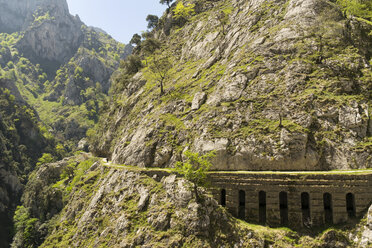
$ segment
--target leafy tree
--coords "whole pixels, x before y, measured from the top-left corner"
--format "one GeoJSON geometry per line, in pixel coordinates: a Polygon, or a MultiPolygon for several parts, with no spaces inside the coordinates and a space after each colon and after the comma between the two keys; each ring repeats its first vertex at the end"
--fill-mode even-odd
{"type": "Polygon", "coordinates": [[[138,46],[141,44],[141,37],[140,35],[136,33],[136,34],[133,35],[129,43],[133,45],[134,43],[137,47],[138,46]]]}
{"type": "Polygon", "coordinates": [[[77,163],[75,162],[68,164],[63,170],[60,176],[61,180],[62,179],[68,178],[68,180],[71,180],[74,176],[75,169],[77,165],[77,163]]]}
{"type": "Polygon", "coordinates": [[[58,155],[59,159],[61,159],[67,155],[67,153],[63,145],[59,143],[59,144],[56,145],[55,150],[58,155]]]}
{"type": "MultiPolygon", "coordinates": [[[[151,32],[145,31],[147,32],[142,32],[141,35],[142,39],[145,40],[153,37],[153,33],[151,32]]],[[[142,46],[143,41],[141,44],[142,46]]]]}
{"type": "Polygon", "coordinates": [[[157,77],[159,83],[160,89],[160,95],[164,95],[164,84],[167,79],[169,75],[169,70],[170,70],[172,66],[167,56],[166,55],[154,54],[154,57],[150,63],[149,68],[152,73],[157,77]]]}
{"type": "Polygon", "coordinates": [[[332,47],[337,47],[339,40],[337,37],[341,37],[344,35],[343,30],[343,25],[335,20],[341,15],[338,11],[331,11],[327,10],[320,14],[312,28],[309,29],[309,35],[314,38],[316,51],[313,55],[309,57],[315,59],[316,64],[320,64],[334,53],[332,47]]]}
{"type": "Polygon", "coordinates": [[[56,159],[49,153],[43,153],[42,157],[38,159],[37,165],[39,166],[40,165],[53,162],[56,159]]]}
{"type": "Polygon", "coordinates": [[[14,218],[15,228],[17,232],[17,234],[14,239],[14,244],[15,242],[18,246],[16,247],[23,247],[32,248],[37,247],[41,245],[41,238],[38,234],[38,229],[40,225],[40,223],[38,219],[30,217],[29,209],[27,209],[22,206],[18,206],[16,211],[15,212],[14,218]]]}
{"type": "Polygon", "coordinates": [[[215,157],[215,151],[212,151],[204,155],[199,155],[199,153],[194,153],[188,150],[183,153],[186,157],[186,161],[182,162],[178,161],[175,167],[175,171],[181,175],[182,175],[193,184],[193,188],[197,202],[200,198],[198,192],[198,187],[202,186],[206,186],[207,180],[207,173],[212,165],[210,161],[215,157]]]}
{"type": "Polygon", "coordinates": [[[345,13],[355,16],[370,20],[371,22],[372,18],[372,1],[370,0],[337,0],[337,2],[343,9],[345,13]]]}
{"type": "Polygon", "coordinates": [[[195,6],[195,4],[189,4],[185,6],[182,1],[178,2],[178,3],[173,11],[174,13],[174,15],[173,15],[176,20],[182,20],[186,22],[191,16],[195,14],[194,8],[195,6]]]}
{"type": "Polygon", "coordinates": [[[159,0],[160,4],[167,4],[168,8],[170,8],[170,4],[175,0],[160,0],[160,2],[159,0]]]}
{"type": "Polygon", "coordinates": [[[226,26],[228,22],[228,16],[224,11],[220,11],[217,16],[217,18],[220,23],[222,27],[223,36],[224,35],[226,34],[225,29],[226,26]]]}
{"type": "Polygon", "coordinates": [[[143,55],[148,56],[152,54],[158,49],[162,46],[161,45],[160,41],[154,38],[147,38],[149,39],[144,40],[142,44],[141,45],[141,51],[143,55]]]}
{"type": "Polygon", "coordinates": [[[126,73],[130,74],[134,74],[138,72],[142,67],[142,64],[141,59],[139,56],[135,55],[129,55],[126,60],[121,63],[121,67],[126,71],[126,73]]]}
{"type": "Polygon", "coordinates": [[[158,16],[149,14],[146,18],[146,20],[148,23],[147,28],[150,29],[156,28],[158,24],[159,20],[158,16]]]}

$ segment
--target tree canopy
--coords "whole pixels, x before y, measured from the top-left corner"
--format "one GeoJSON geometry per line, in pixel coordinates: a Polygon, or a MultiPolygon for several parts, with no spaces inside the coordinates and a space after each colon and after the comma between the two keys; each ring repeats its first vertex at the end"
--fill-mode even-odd
{"type": "Polygon", "coordinates": [[[182,1],[178,2],[178,3],[173,11],[174,13],[174,18],[177,20],[182,19],[186,21],[193,15],[195,14],[195,12],[194,10],[195,4],[190,4],[184,5],[182,1]]]}
{"type": "Polygon", "coordinates": [[[122,62],[121,63],[121,68],[125,68],[124,69],[126,73],[131,75],[136,73],[142,68],[142,64],[141,59],[139,56],[133,54],[129,56],[128,56],[126,60],[122,62]]]}
{"type": "Polygon", "coordinates": [[[159,53],[155,53],[153,58],[149,65],[149,68],[152,73],[156,75],[155,76],[158,80],[160,88],[160,95],[164,95],[164,84],[167,79],[169,75],[169,70],[171,69],[172,65],[169,60],[167,56],[159,53]]]}
{"type": "Polygon", "coordinates": [[[140,35],[136,33],[136,34],[133,35],[129,43],[131,44],[135,44],[136,46],[140,45],[141,41],[141,37],[140,35]]]}
{"type": "Polygon", "coordinates": [[[363,18],[372,21],[372,1],[370,0],[337,0],[337,3],[341,5],[344,10],[347,14],[363,18]]]}
{"type": "Polygon", "coordinates": [[[169,8],[171,3],[175,0],[160,0],[160,2],[159,0],[160,4],[166,4],[168,7],[169,8]]]}
{"type": "Polygon", "coordinates": [[[176,172],[184,176],[188,180],[193,183],[194,192],[196,197],[197,201],[199,200],[198,187],[201,186],[205,186],[207,182],[207,173],[212,165],[210,160],[215,157],[215,153],[216,152],[212,151],[204,155],[199,155],[199,153],[194,153],[188,150],[183,153],[186,157],[186,161],[182,162],[177,162],[175,168],[176,172]]]}
{"type": "Polygon", "coordinates": [[[156,28],[158,24],[159,20],[158,16],[149,14],[146,18],[146,20],[148,23],[147,28],[150,29],[156,28]]]}

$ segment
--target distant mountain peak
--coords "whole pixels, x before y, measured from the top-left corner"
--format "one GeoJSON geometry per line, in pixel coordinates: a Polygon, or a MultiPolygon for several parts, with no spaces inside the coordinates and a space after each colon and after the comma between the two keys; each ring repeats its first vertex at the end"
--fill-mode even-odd
{"type": "Polygon", "coordinates": [[[33,17],[35,12],[39,9],[43,9],[50,10],[52,15],[65,15],[69,13],[68,5],[66,0],[4,0],[0,0],[0,33],[11,33],[25,30],[33,21],[34,19],[33,17]]]}

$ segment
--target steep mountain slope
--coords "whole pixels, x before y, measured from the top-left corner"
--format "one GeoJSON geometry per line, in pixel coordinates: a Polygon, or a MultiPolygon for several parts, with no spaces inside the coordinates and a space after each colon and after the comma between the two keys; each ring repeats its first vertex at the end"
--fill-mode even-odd
{"type": "MultiPolygon", "coordinates": [[[[161,19],[154,31],[145,35],[146,39],[135,48],[135,53],[113,74],[119,59],[125,57],[124,47],[102,32],[84,26],[68,38],[79,40],[77,46],[67,49],[65,58],[60,57],[58,51],[64,45],[55,29],[48,36],[43,34],[65,22],[67,30],[73,30],[78,20],[68,15],[61,17],[51,10],[39,9],[31,24],[20,33],[2,34],[1,75],[17,85],[21,93],[39,112],[42,120],[54,128],[54,134],[75,143],[97,122],[97,112],[103,107],[107,93],[111,94],[108,112],[101,118],[96,128],[88,132],[93,149],[97,155],[109,157],[116,163],[132,165],[136,167],[113,165],[84,153],[57,162],[42,164],[31,174],[22,198],[22,204],[14,216],[16,233],[12,247],[270,247],[368,247],[370,231],[363,220],[360,225],[346,224],[343,229],[308,232],[304,236],[287,229],[273,229],[247,224],[232,217],[203,191],[200,203],[195,200],[188,182],[174,175],[165,175],[138,167],[172,167],[176,161],[182,161],[183,150],[190,149],[200,152],[217,151],[213,169],[228,170],[320,170],[371,167],[371,103],[372,77],[371,68],[372,28],[368,15],[359,18],[344,14],[339,1],[317,0],[281,0],[217,1],[200,0],[184,2],[186,7],[195,4],[194,10],[178,19],[174,14],[175,4],[161,19]],[[35,37],[46,44],[45,57],[39,56],[39,47],[31,45],[25,49],[31,53],[18,53],[28,44],[39,44],[33,41],[35,37]],[[58,49],[49,49],[52,40],[57,40],[58,49]],[[43,60],[53,62],[54,67],[43,67],[43,60]],[[43,75],[44,70],[56,71],[55,77],[48,72],[43,75]],[[33,65],[39,57],[41,66],[33,65]]],[[[6,87],[17,89],[14,84],[6,87]]]]}
{"type": "Polygon", "coordinates": [[[98,111],[102,108],[111,83],[109,78],[119,65],[119,61],[131,53],[131,46],[126,47],[113,39],[107,34],[94,28],[85,26],[78,17],[70,15],[66,1],[35,1],[1,1],[1,17],[0,28],[4,33],[0,33],[0,62],[2,73],[2,77],[12,81],[16,84],[25,100],[35,108],[43,121],[50,129],[51,133],[63,142],[68,150],[76,149],[76,145],[85,135],[86,131],[94,125],[98,118],[98,111]]]}
{"type": "Polygon", "coordinates": [[[158,27],[152,34],[163,46],[153,54],[144,56],[144,68],[133,76],[124,67],[116,81],[115,92],[110,111],[100,124],[96,140],[92,139],[97,154],[111,158],[114,162],[140,166],[171,166],[182,157],[182,151],[189,148],[198,152],[217,151],[214,169],[225,170],[322,170],[372,167],[371,142],[372,129],[371,112],[372,76],[371,69],[372,41],[371,37],[372,27],[370,21],[345,14],[335,1],[321,0],[273,0],[235,1],[186,1],[195,4],[195,15],[187,19],[175,20],[172,10],[162,18],[158,27]],[[165,79],[150,65],[159,63],[161,57],[167,57],[172,66],[164,71],[165,79]],[[162,79],[166,92],[161,95],[158,85],[162,79]],[[218,18],[222,10],[224,18],[218,18]]]}
{"type": "Polygon", "coordinates": [[[26,29],[33,21],[35,16],[35,12],[39,9],[52,9],[54,13],[64,14],[68,14],[68,7],[66,1],[54,0],[40,0],[36,1],[20,0],[15,1],[1,0],[0,3],[0,33],[9,33],[18,32],[26,29]]]}
{"type": "Polygon", "coordinates": [[[304,236],[285,228],[271,229],[267,227],[249,224],[234,218],[203,191],[200,202],[196,201],[188,181],[173,175],[163,175],[149,171],[143,172],[133,167],[107,167],[100,159],[91,157],[86,153],[54,163],[46,164],[31,175],[23,197],[23,206],[19,207],[15,216],[17,232],[12,247],[173,247],[288,247],[343,247],[358,247],[359,241],[348,237],[362,237],[351,231],[351,227],[347,226],[342,230],[328,229],[318,235],[304,236]]]}
{"type": "Polygon", "coordinates": [[[28,176],[34,169],[38,160],[44,153],[48,153],[45,158],[52,159],[60,159],[68,153],[78,149],[88,149],[84,143],[77,149],[78,142],[86,136],[86,131],[95,125],[98,119],[98,113],[105,103],[110,84],[110,77],[119,65],[119,61],[131,53],[131,46],[126,47],[113,39],[107,34],[92,27],[88,27],[80,21],[79,17],[70,15],[66,0],[0,0],[0,223],[0,247],[8,247],[13,231],[12,219],[16,207],[19,203],[28,176]]]}
{"type": "Polygon", "coordinates": [[[19,204],[21,195],[23,190],[23,184],[27,182],[27,176],[34,168],[36,161],[40,157],[42,152],[48,151],[53,143],[45,138],[39,128],[36,114],[34,110],[22,100],[18,91],[15,87],[8,86],[10,83],[0,79],[0,224],[0,247],[7,247],[7,244],[11,241],[12,223],[13,214],[17,205],[19,204]]]}

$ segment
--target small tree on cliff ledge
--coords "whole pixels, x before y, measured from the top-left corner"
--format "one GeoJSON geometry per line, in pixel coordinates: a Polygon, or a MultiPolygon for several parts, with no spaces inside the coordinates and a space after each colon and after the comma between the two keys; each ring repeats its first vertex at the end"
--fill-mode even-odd
{"type": "Polygon", "coordinates": [[[172,65],[169,60],[167,56],[159,53],[155,53],[153,58],[151,62],[149,63],[149,67],[150,71],[154,74],[158,81],[160,88],[160,95],[162,96],[164,93],[164,85],[168,78],[169,74],[169,70],[171,69],[172,65]]]}
{"type": "Polygon", "coordinates": [[[184,154],[187,158],[185,162],[177,162],[175,168],[176,172],[183,176],[193,184],[193,188],[197,203],[200,199],[198,192],[198,186],[205,186],[207,182],[207,173],[211,166],[211,159],[215,157],[215,152],[213,151],[201,156],[197,153],[194,153],[188,150],[184,154]]]}

